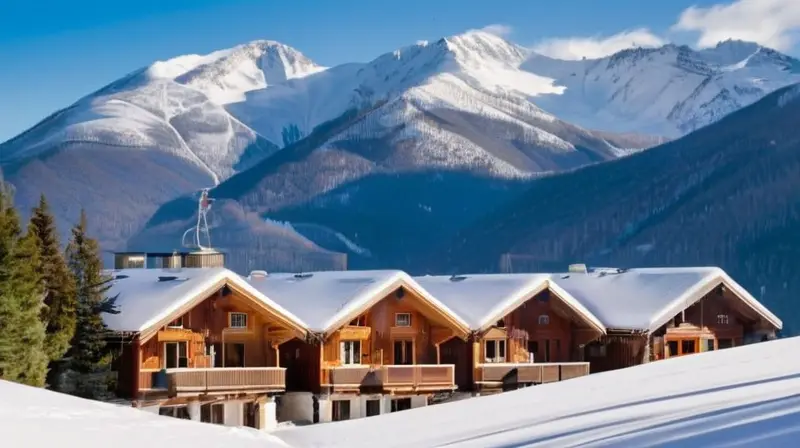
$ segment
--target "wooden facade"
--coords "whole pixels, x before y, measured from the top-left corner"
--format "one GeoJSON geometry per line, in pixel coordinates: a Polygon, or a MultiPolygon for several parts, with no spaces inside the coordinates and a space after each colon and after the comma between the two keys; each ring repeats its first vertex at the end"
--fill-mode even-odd
{"type": "Polygon", "coordinates": [[[253,396],[285,390],[286,378],[285,368],[280,365],[280,345],[289,340],[299,337],[305,338],[304,330],[289,323],[284,317],[269,309],[262,302],[222,281],[210,291],[180,309],[154,327],[135,336],[132,343],[124,345],[117,363],[118,379],[118,395],[131,398],[136,402],[158,402],[165,406],[207,396],[253,396]]]}
{"type": "Polygon", "coordinates": [[[590,368],[583,358],[583,346],[602,335],[602,330],[594,326],[588,319],[572,308],[560,297],[549,289],[545,289],[502,317],[491,327],[476,334],[472,349],[473,367],[473,381],[478,389],[512,388],[520,384],[535,384],[568,379],[588,374],[590,368]]]}
{"type": "Polygon", "coordinates": [[[766,324],[759,314],[748,306],[732,291],[720,283],[699,300],[684,310],[671,317],[668,322],[650,334],[646,329],[610,330],[607,336],[594,341],[585,347],[585,359],[590,362],[592,373],[618,369],[669,358],[734,347],[775,337],[775,329],[766,324]]]}
{"type": "Polygon", "coordinates": [[[356,394],[363,392],[396,394],[405,393],[421,393],[455,389],[455,365],[441,362],[441,345],[454,338],[467,339],[468,329],[453,325],[452,318],[426,301],[416,292],[402,285],[392,290],[367,309],[362,311],[346,324],[329,332],[312,348],[300,341],[288,342],[284,358],[290,376],[298,375],[289,389],[309,390],[314,392],[356,394]]]}

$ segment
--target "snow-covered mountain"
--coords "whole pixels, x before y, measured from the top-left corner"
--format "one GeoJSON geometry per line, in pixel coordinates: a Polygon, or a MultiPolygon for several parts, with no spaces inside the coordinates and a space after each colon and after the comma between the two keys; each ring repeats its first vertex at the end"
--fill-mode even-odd
{"type": "MultiPolygon", "coordinates": [[[[101,240],[119,243],[139,230],[146,219],[162,203],[202,187],[224,183],[231,199],[238,200],[249,194],[245,214],[295,206],[371,176],[441,171],[508,180],[525,179],[620,157],[660,143],[664,136],[674,136],[713,121],[783,85],[800,80],[797,61],[771,50],[743,42],[727,42],[704,52],[670,45],[654,50],[628,50],[600,60],[554,61],[486,32],[472,31],[433,42],[421,42],[382,55],[369,62],[323,67],[288,46],[272,41],[258,41],[205,55],[189,55],[158,62],[134,72],[42,120],[38,125],[0,145],[0,163],[24,210],[42,192],[63,205],[61,219],[72,223],[83,206],[96,218],[101,240]],[[233,185],[243,185],[242,178],[226,184],[237,172],[259,181],[232,193],[233,185]],[[284,157],[268,157],[282,148],[292,150],[284,157]],[[246,170],[269,158],[255,175],[246,170]]],[[[343,230],[331,226],[334,235],[343,230]]]]}
{"type": "Polygon", "coordinates": [[[800,81],[800,61],[753,43],[728,40],[708,49],[696,51],[686,46],[666,45],[660,48],[625,50],[606,58],[580,61],[561,61],[534,54],[524,64],[524,69],[555,79],[555,84],[564,87],[562,95],[547,95],[534,101],[541,107],[563,119],[586,127],[617,132],[637,132],[675,137],[692,131],[716,121],[729,113],[751,104],[774,90],[800,81]]]}

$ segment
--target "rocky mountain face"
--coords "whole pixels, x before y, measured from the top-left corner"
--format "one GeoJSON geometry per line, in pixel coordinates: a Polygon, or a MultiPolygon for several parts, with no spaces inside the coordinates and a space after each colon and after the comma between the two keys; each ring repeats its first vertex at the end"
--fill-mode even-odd
{"type": "Polygon", "coordinates": [[[491,213],[440,246],[417,257],[410,265],[433,271],[453,269],[464,272],[483,271],[536,271],[563,270],[567,264],[583,262],[596,266],[721,266],[785,320],[788,334],[800,329],[800,313],[793,299],[800,288],[800,136],[796,130],[800,110],[800,85],[782,89],[718,122],[675,141],[626,158],[535,181],[521,196],[491,213]]]}
{"type": "Polygon", "coordinates": [[[536,178],[630,155],[711,122],[799,78],[796,59],[746,42],[724,42],[714,49],[699,51],[669,45],[655,50],[629,50],[598,60],[566,61],[551,60],[490,34],[474,31],[432,42],[422,42],[384,54],[372,61],[324,68],[289,46],[270,41],[258,41],[205,55],[185,55],[140,69],[44,119],[31,129],[0,145],[0,163],[23,211],[33,205],[42,191],[49,197],[64,232],[84,207],[92,218],[92,229],[106,249],[157,245],[160,251],[175,248],[185,227],[193,222],[193,191],[217,185],[212,194],[226,201],[214,217],[215,242],[235,252],[241,268],[298,269],[338,267],[345,252],[351,267],[406,263],[415,252],[441,241],[490,210],[514,198],[536,178]],[[259,255],[254,259],[251,238],[258,239],[259,255]]]}

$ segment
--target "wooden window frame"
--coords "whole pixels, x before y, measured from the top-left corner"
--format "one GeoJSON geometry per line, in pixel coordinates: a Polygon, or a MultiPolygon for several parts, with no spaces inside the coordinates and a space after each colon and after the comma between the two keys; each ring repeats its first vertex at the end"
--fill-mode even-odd
{"type": "Polygon", "coordinates": [[[361,365],[361,361],[363,356],[363,350],[362,341],[358,340],[341,340],[339,345],[340,351],[340,365],[361,365]],[[349,344],[351,348],[352,358],[355,362],[347,363],[344,355],[346,351],[345,350],[345,344],[349,344]],[[353,349],[355,346],[355,344],[358,344],[358,353],[356,357],[353,349]]]}
{"type": "Polygon", "coordinates": [[[186,341],[167,341],[163,343],[163,362],[162,364],[164,369],[183,368],[188,368],[190,363],[189,343],[186,341]],[[167,348],[169,344],[175,344],[176,356],[176,361],[178,365],[174,367],[167,366],[168,355],[167,357],[168,348],[167,348]],[[180,347],[182,343],[185,347],[185,352],[186,366],[181,368],[180,363],[180,347]]]}
{"type": "Polygon", "coordinates": [[[249,328],[249,318],[248,313],[244,312],[228,312],[228,328],[242,330],[249,328]],[[233,323],[234,316],[244,316],[244,326],[234,326],[233,323]]]}
{"type": "Polygon", "coordinates": [[[184,327],[184,317],[182,314],[181,316],[168,323],[165,328],[172,329],[183,329],[184,327]],[[172,324],[179,321],[181,323],[178,325],[174,325],[172,324]]]}
{"type": "Polygon", "coordinates": [[[503,363],[507,362],[508,346],[508,339],[496,338],[498,339],[488,339],[484,340],[484,354],[483,352],[484,363],[492,364],[496,364],[503,363]],[[495,357],[490,360],[487,356],[488,351],[487,349],[490,342],[495,345],[495,357]],[[500,342],[502,342],[503,351],[502,356],[497,356],[500,351],[499,348],[500,342]]]}
{"type": "Polygon", "coordinates": [[[412,317],[410,312],[401,312],[399,313],[395,313],[394,327],[398,327],[407,328],[412,327],[412,317]],[[402,316],[407,316],[407,325],[401,325],[398,318],[402,316]]]}

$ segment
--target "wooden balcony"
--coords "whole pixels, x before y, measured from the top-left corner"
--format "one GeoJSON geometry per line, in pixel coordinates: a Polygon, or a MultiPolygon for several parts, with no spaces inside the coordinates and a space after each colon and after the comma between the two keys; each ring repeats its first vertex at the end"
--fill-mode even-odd
{"type": "MultiPolygon", "coordinates": [[[[225,392],[246,391],[283,391],[285,387],[285,369],[277,367],[249,367],[247,368],[189,368],[167,369],[167,382],[170,395],[225,392]]],[[[140,376],[140,390],[142,380],[140,376]]]]}
{"type": "Polygon", "coordinates": [[[475,383],[490,386],[494,385],[527,383],[540,384],[561,381],[588,375],[590,371],[588,362],[575,362],[573,363],[489,363],[479,364],[476,372],[475,383]]]}
{"type": "Polygon", "coordinates": [[[331,387],[335,391],[357,391],[363,388],[379,388],[393,390],[450,390],[455,389],[454,372],[454,365],[450,364],[434,365],[386,365],[380,366],[358,365],[352,365],[323,368],[324,374],[323,386],[331,387]]]}

